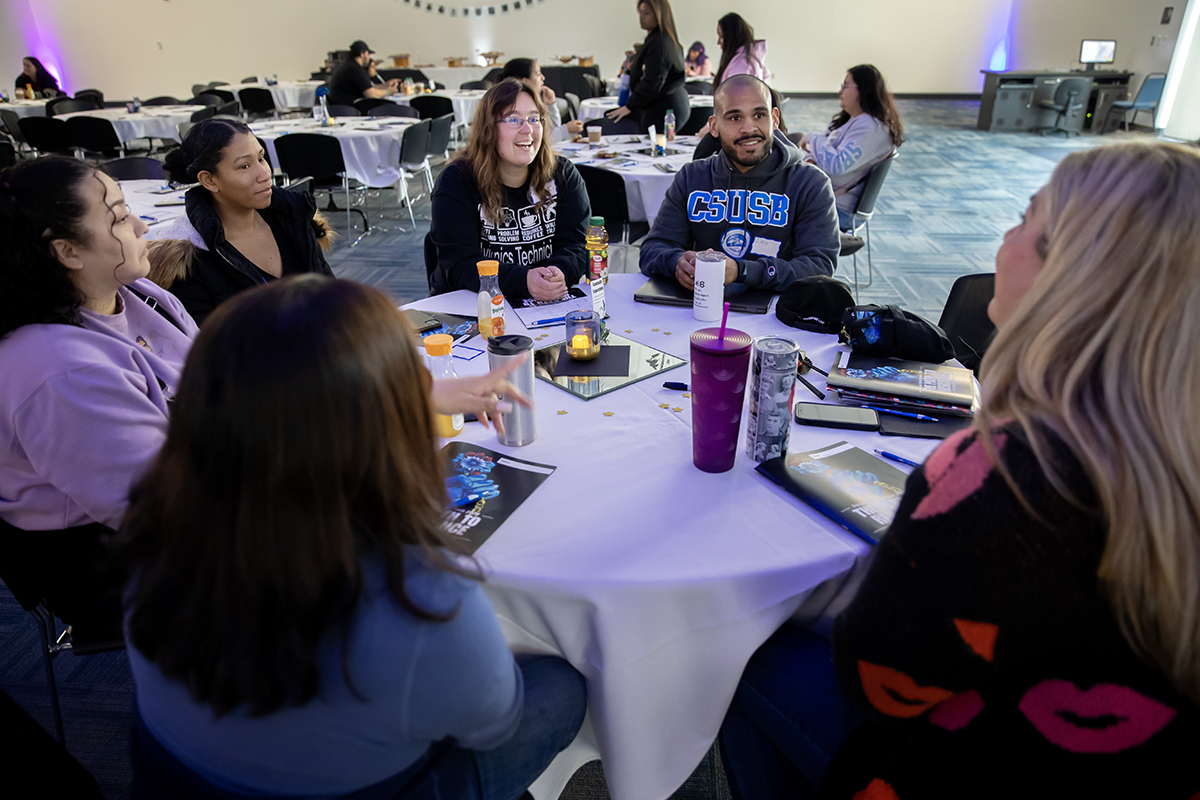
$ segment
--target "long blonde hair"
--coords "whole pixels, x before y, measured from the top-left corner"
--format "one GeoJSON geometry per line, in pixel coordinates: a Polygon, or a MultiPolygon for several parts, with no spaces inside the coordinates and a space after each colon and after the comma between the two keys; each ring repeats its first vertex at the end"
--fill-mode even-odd
{"type": "Polygon", "coordinates": [[[1062,439],[1082,463],[1097,493],[1108,531],[1098,578],[1126,640],[1140,656],[1161,670],[1180,693],[1200,704],[1200,390],[1200,150],[1147,139],[1069,154],[1055,171],[1045,191],[1045,266],[1000,331],[982,364],[983,407],[975,423],[984,434],[1007,418],[1023,427],[1051,484],[1069,497],[1064,480],[1051,463],[1047,429],[1062,439]]]}
{"type": "Polygon", "coordinates": [[[500,177],[498,142],[500,121],[505,112],[512,108],[521,92],[533,98],[538,113],[543,119],[540,148],[529,167],[530,188],[535,195],[539,206],[549,199],[548,185],[555,173],[557,158],[552,148],[550,119],[547,108],[537,93],[516,78],[508,78],[491,87],[482,98],[475,114],[468,143],[456,157],[470,165],[477,185],[482,196],[482,212],[492,224],[498,224],[503,200],[503,188],[500,177]]]}

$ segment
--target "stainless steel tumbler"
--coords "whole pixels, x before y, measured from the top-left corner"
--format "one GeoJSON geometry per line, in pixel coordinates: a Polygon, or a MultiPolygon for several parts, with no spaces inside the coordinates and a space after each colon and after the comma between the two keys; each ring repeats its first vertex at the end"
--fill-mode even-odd
{"type": "MultiPolygon", "coordinates": [[[[495,369],[526,352],[527,356],[525,363],[509,374],[508,381],[533,401],[534,395],[534,367],[532,355],[533,339],[522,335],[504,335],[488,339],[488,358],[490,368],[495,369]]],[[[513,410],[499,414],[505,433],[497,437],[499,443],[508,446],[525,446],[536,440],[536,430],[534,409],[521,406],[513,402],[513,410]]]]}

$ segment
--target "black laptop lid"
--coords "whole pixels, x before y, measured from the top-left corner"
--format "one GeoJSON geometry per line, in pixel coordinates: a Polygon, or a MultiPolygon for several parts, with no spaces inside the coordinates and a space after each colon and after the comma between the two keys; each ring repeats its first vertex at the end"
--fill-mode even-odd
{"type": "MultiPolygon", "coordinates": [[[[639,302],[684,307],[691,307],[693,303],[693,292],[683,287],[673,278],[655,275],[650,277],[646,283],[635,292],[634,299],[639,302]]],[[[734,283],[725,286],[724,296],[732,311],[762,314],[767,313],[771,300],[776,296],[772,291],[747,288],[744,284],[734,283]]]]}

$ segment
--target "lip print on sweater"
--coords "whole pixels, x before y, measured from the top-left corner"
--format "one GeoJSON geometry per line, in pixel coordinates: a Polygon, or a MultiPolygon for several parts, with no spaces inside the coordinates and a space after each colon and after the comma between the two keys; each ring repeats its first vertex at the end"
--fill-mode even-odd
{"type": "Polygon", "coordinates": [[[908,675],[892,668],[859,660],[858,665],[860,680],[867,698],[876,709],[889,716],[903,718],[914,718],[936,704],[952,697],[954,693],[940,687],[919,685],[908,675]]]}
{"type": "Polygon", "coordinates": [[[977,691],[972,689],[956,696],[937,705],[930,714],[929,721],[935,725],[949,731],[956,731],[968,725],[984,708],[984,703],[977,691]]]}
{"type": "Polygon", "coordinates": [[[1143,744],[1166,726],[1177,715],[1175,710],[1128,687],[1112,684],[1098,684],[1085,691],[1068,680],[1050,679],[1039,683],[1028,690],[1019,703],[1019,709],[1040,733],[1053,744],[1075,753],[1112,754],[1143,744]]]}
{"type": "MultiPolygon", "coordinates": [[[[968,434],[972,429],[967,429],[947,439],[927,461],[925,473],[930,485],[929,491],[910,516],[915,520],[928,518],[946,513],[981,488],[993,469],[993,465],[979,438],[974,441],[960,453],[956,455],[960,434],[968,434]]],[[[997,453],[1003,450],[1007,436],[1001,433],[994,436],[993,440],[997,453]]]]}
{"type": "Polygon", "coordinates": [[[892,786],[885,781],[879,778],[874,778],[867,786],[854,794],[852,800],[899,800],[898,796],[892,786]]]}

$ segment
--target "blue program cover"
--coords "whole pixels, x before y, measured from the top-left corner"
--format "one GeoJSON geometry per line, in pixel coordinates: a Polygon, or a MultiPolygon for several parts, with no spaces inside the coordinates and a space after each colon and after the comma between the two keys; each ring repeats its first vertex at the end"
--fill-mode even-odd
{"type": "Polygon", "coordinates": [[[446,511],[446,530],[461,540],[459,552],[473,554],[557,467],[517,459],[468,442],[454,441],[444,446],[441,451],[450,506],[446,511]]]}
{"type": "Polygon", "coordinates": [[[871,454],[843,441],[818,450],[788,454],[759,464],[756,470],[840,525],[871,544],[877,544],[889,526],[896,512],[907,478],[904,472],[871,454]]]}

